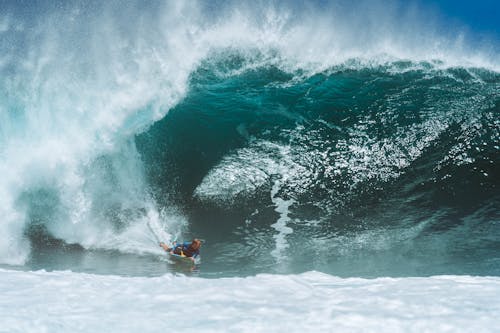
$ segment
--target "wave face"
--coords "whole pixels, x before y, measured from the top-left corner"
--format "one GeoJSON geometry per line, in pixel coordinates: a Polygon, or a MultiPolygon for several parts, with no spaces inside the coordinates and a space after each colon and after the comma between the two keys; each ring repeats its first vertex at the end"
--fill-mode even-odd
{"type": "Polygon", "coordinates": [[[285,72],[273,65],[252,66],[257,60],[225,54],[206,60],[192,76],[189,94],[167,116],[138,138],[138,147],[149,167],[149,178],[160,197],[178,201],[187,208],[193,228],[222,244],[217,255],[227,262],[250,260],[252,267],[261,265],[270,269],[278,262],[285,271],[337,266],[354,274],[366,274],[376,265],[382,274],[398,274],[399,268],[416,275],[420,269],[428,273],[446,272],[497,273],[498,205],[499,74],[490,71],[468,68],[437,69],[432,63],[397,62],[375,67],[348,63],[311,75],[285,72]],[[311,255],[304,258],[304,249],[311,255]]]}
{"type": "Polygon", "coordinates": [[[341,1],[329,7],[257,3],[253,8],[224,2],[209,5],[178,2],[143,4],[68,4],[60,8],[24,8],[10,7],[0,23],[2,57],[0,61],[0,217],[0,263],[21,264],[36,260],[32,254],[51,247],[64,248],[73,243],[84,249],[159,254],[155,240],[197,235],[206,239],[203,262],[208,271],[229,274],[253,274],[257,272],[301,272],[313,269],[345,276],[456,274],[500,274],[498,252],[499,226],[498,157],[500,129],[500,76],[494,54],[466,48],[467,38],[454,38],[441,34],[438,26],[422,25],[424,14],[397,4],[367,2],[350,9],[341,1]]]}

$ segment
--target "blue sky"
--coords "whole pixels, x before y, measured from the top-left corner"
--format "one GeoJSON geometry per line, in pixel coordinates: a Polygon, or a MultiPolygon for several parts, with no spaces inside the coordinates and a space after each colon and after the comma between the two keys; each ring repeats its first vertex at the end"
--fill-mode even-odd
{"type": "MultiPolygon", "coordinates": [[[[433,14],[437,14],[441,22],[445,27],[448,25],[453,28],[465,28],[474,36],[494,38],[498,43],[500,40],[500,0],[387,0],[387,3],[398,2],[404,6],[410,6],[416,3],[426,12],[430,10],[433,14]]],[[[42,0],[7,0],[3,5],[12,5],[17,9],[38,11],[40,6],[50,8],[62,6],[67,1],[59,0],[55,0],[48,3],[42,0]]],[[[355,4],[358,1],[340,0],[316,0],[320,3],[327,4],[336,3],[342,3],[347,6],[355,4]]],[[[306,0],[285,0],[282,2],[289,2],[293,1],[299,3],[310,2],[306,0]]],[[[220,3],[231,2],[231,0],[210,0],[216,3],[220,3]]],[[[379,3],[383,4],[385,0],[380,0],[379,3]]],[[[79,2],[79,0],[75,0],[74,2],[79,2]]],[[[365,2],[370,2],[370,0],[366,0],[365,2]]]]}
{"type": "Polygon", "coordinates": [[[445,21],[445,23],[465,25],[472,33],[482,35],[489,35],[500,40],[500,0],[420,0],[421,3],[432,8],[437,10],[439,14],[445,21]]]}

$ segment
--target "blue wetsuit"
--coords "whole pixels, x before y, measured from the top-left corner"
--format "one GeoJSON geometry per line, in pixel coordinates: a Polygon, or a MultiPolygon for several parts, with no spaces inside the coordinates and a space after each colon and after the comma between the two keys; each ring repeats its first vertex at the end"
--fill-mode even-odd
{"type": "Polygon", "coordinates": [[[199,254],[199,249],[197,250],[192,250],[190,247],[191,243],[189,242],[183,242],[185,243],[175,244],[172,249],[173,253],[181,252],[180,251],[180,250],[188,257],[196,258],[199,254]]]}

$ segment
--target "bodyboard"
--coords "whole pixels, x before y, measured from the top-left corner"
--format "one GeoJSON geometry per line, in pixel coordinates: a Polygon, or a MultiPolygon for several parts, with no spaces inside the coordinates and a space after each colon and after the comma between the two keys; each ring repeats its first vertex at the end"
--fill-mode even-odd
{"type": "Polygon", "coordinates": [[[175,261],[181,263],[190,265],[194,265],[196,263],[189,257],[183,256],[176,254],[168,252],[167,253],[171,259],[172,258],[175,261]]]}

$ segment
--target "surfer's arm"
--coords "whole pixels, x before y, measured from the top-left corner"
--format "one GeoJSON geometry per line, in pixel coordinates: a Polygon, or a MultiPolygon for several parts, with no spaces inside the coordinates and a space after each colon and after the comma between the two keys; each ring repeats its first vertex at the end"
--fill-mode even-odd
{"type": "Polygon", "coordinates": [[[172,249],[168,247],[168,245],[163,242],[159,242],[161,243],[159,244],[161,248],[162,247],[165,251],[169,252],[171,249],[172,251],[172,249]]]}

